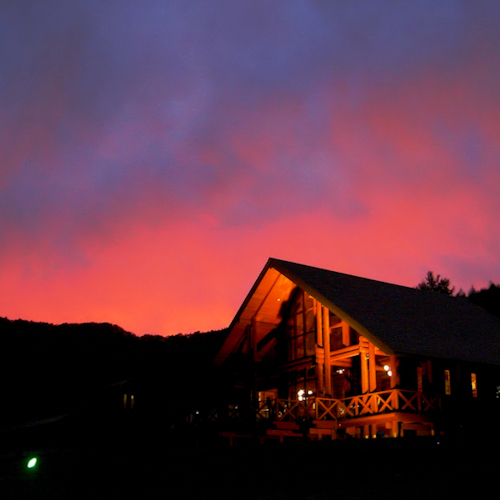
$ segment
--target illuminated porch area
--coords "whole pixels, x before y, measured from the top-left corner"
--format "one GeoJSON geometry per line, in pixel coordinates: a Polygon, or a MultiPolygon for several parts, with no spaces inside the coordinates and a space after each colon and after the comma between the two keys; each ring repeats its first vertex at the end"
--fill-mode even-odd
{"type": "MultiPolygon", "coordinates": [[[[255,420],[256,428],[261,428],[261,440],[265,437],[277,437],[281,443],[287,438],[305,438],[313,440],[348,438],[404,437],[405,433],[420,436],[434,435],[436,419],[441,409],[441,396],[431,396],[415,391],[394,389],[341,399],[306,397],[297,400],[279,399],[268,399],[260,403],[257,408],[234,408],[228,417],[239,419],[243,414],[255,420]]],[[[238,435],[233,432],[233,438],[238,435]]],[[[229,433],[223,433],[228,437],[229,433]]]]}

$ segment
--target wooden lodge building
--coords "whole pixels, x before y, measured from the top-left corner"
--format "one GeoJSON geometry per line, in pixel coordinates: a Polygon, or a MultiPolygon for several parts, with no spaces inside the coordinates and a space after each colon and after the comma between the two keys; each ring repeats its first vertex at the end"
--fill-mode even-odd
{"type": "MultiPolygon", "coordinates": [[[[231,391],[227,393],[225,417],[241,420],[251,412],[259,436],[282,440],[293,437],[323,438],[420,436],[469,431],[485,434],[496,431],[496,407],[500,401],[500,320],[463,297],[455,297],[381,282],[270,258],[231,324],[228,335],[216,359],[216,364],[231,374],[231,391]]],[[[221,433],[231,438],[238,437],[238,427],[227,426],[231,432],[221,433]]]]}

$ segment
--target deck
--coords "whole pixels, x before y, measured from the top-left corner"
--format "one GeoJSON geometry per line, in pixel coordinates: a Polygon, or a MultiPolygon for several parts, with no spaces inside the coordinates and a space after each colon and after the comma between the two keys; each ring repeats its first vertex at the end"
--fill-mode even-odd
{"type": "MultiPolygon", "coordinates": [[[[321,439],[326,436],[335,440],[339,429],[358,428],[360,436],[374,436],[379,429],[387,428],[391,437],[401,435],[402,424],[408,429],[416,425],[428,425],[433,428],[432,423],[435,416],[441,409],[441,397],[408,390],[394,389],[338,399],[311,397],[300,400],[274,399],[259,403],[258,407],[245,407],[233,406],[226,416],[229,420],[252,421],[259,425],[263,426],[265,434],[270,437],[276,437],[282,442],[284,438],[305,437],[312,439],[321,439]]],[[[222,412],[217,413],[222,418],[222,412]]]]}

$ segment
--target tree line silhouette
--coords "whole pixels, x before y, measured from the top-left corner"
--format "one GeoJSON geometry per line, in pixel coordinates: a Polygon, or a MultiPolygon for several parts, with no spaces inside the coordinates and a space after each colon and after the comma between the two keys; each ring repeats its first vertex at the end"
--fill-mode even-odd
{"type": "Polygon", "coordinates": [[[62,415],[93,413],[102,415],[124,407],[123,394],[135,395],[136,409],[143,412],[172,413],[207,393],[212,362],[227,333],[223,330],[165,337],[151,335],[137,336],[115,325],[90,323],[58,325],[0,318],[0,338],[2,358],[0,366],[2,409],[0,413],[0,429],[62,415]]]}
{"type": "MultiPolygon", "coordinates": [[[[461,288],[456,294],[457,297],[463,297],[468,299],[472,302],[498,317],[500,317],[500,285],[490,281],[489,287],[477,290],[472,286],[467,295],[461,288]]],[[[435,276],[432,271],[429,270],[424,280],[417,285],[417,289],[430,291],[447,295],[453,295],[455,288],[450,282],[449,278],[442,278],[439,274],[435,276]]]]}

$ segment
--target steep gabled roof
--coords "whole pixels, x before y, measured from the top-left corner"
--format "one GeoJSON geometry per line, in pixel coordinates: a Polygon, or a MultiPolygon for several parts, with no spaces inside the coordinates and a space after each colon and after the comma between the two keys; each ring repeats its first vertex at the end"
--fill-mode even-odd
{"type": "MultiPolygon", "coordinates": [[[[219,362],[226,358],[243,333],[252,316],[259,313],[265,307],[264,303],[279,278],[286,279],[309,293],[364,336],[388,354],[411,355],[451,359],[500,365],[500,320],[465,298],[450,296],[382,282],[275,259],[270,259],[232,322],[229,335],[219,355],[219,362]]],[[[270,308],[276,301],[268,301],[268,317],[273,316],[270,308]]]]}

